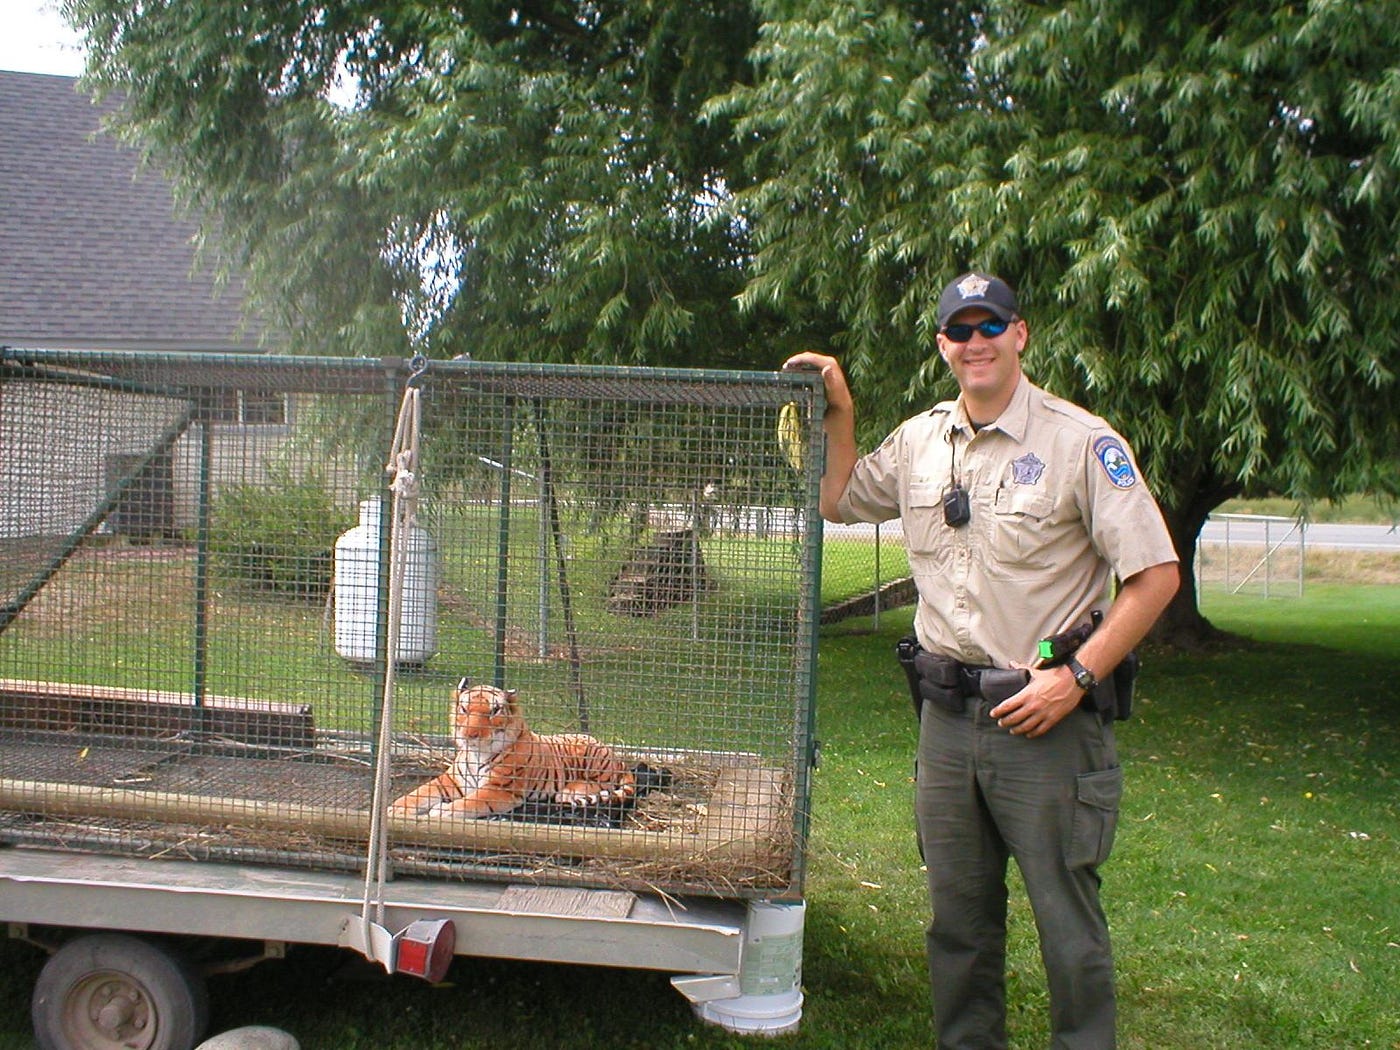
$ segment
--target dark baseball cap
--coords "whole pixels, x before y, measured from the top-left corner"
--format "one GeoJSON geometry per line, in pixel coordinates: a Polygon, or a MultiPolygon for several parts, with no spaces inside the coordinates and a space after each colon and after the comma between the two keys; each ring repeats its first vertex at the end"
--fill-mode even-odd
{"type": "Polygon", "coordinates": [[[955,314],[962,310],[975,307],[986,309],[1002,321],[1009,321],[1020,314],[1016,295],[1007,283],[998,277],[974,271],[964,274],[947,285],[941,295],[938,306],[937,319],[938,328],[942,329],[955,314]]]}

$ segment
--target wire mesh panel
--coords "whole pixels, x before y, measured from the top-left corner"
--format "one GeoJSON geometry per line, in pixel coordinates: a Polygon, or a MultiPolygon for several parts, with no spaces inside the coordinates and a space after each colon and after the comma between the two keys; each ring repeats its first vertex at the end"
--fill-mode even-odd
{"type": "Polygon", "coordinates": [[[1209,517],[1197,543],[1195,569],[1198,592],[1220,590],[1230,594],[1249,594],[1266,597],[1302,597],[1305,581],[1306,524],[1302,519],[1276,516],[1236,514],[1216,514],[1209,517]]]}
{"type": "Polygon", "coordinates": [[[362,869],[377,813],[393,871],[436,878],[481,877],[734,896],[799,894],[808,806],[818,562],[819,384],[808,376],[446,363],[182,355],[5,351],[0,381],[0,835],[6,840],[139,855],[362,869]],[[407,383],[422,399],[411,478],[386,468],[407,383]]]}

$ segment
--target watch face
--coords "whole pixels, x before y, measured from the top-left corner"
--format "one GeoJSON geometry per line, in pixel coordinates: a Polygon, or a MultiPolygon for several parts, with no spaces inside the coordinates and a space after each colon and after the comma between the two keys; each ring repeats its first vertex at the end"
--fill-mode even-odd
{"type": "Polygon", "coordinates": [[[1097,679],[1092,672],[1071,658],[1070,663],[1070,668],[1077,684],[1083,689],[1087,691],[1093,688],[1097,683],[1097,679]]]}

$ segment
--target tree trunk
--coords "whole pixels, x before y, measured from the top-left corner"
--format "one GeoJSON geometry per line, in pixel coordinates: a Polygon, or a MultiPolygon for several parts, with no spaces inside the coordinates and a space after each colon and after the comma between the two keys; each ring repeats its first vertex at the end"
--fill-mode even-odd
{"type": "Polygon", "coordinates": [[[1194,650],[1226,639],[1227,634],[1213,626],[1200,612],[1194,567],[1197,544],[1200,532],[1211,511],[1240,490],[1236,483],[1202,478],[1182,506],[1163,506],[1164,517],[1180,560],[1180,586],[1173,599],[1149,633],[1148,640],[1171,648],[1194,650]]]}
{"type": "Polygon", "coordinates": [[[1181,580],[1179,589],[1148,635],[1150,641],[1177,649],[1196,650],[1222,640],[1226,635],[1210,623],[1199,610],[1195,576],[1193,568],[1195,542],[1194,538],[1177,540],[1181,561],[1180,566],[1181,580]]]}

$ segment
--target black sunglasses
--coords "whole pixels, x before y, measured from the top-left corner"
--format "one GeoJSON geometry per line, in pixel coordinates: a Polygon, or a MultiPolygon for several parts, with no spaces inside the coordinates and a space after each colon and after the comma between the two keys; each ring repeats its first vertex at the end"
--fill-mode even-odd
{"type": "Polygon", "coordinates": [[[942,330],[943,334],[951,341],[957,343],[967,343],[975,331],[988,339],[999,336],[1005,332],[1011,322],[990,318],[975,324],[959,323],[945,326],[942,330]]]}

